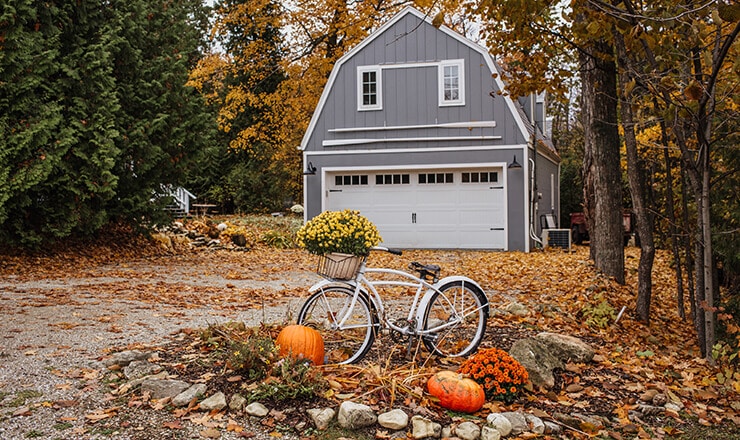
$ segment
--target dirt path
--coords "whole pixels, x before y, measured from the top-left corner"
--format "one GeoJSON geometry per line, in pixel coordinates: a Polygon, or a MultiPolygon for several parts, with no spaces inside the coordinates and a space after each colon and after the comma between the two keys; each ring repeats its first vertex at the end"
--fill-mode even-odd
{"type": "MultiPolygon", "coordinates": [[[[198,427],[173,430],[164,428],[169,412],[143,411],[135,418],[117,417],[93,422],[89,415],[111,407],[111,398],[106,392],[107,371],[101,362],[111,350],[163,344],[181,328],[203,328],[220,322],[241,321],[252,327],[260,322],[277,323],[291,320],[303,301],[298,296],[318,278],[311,271],[300,267],[288,270],[270,269],[269,262],[261,261],[260,270],[255,270],[257,262],[248,253],[214,252],[136,260],[125,263],[86,266],[82,263],[59,270],[40,268],[19,274],[0,274],[0,401],[0,438],[8,440],[29,438],[70,439],[117,438],[126,439],[199,437],[198,427]]],[[[232,433],[224,432],[221,439],[238,438],[232,433]]]]}

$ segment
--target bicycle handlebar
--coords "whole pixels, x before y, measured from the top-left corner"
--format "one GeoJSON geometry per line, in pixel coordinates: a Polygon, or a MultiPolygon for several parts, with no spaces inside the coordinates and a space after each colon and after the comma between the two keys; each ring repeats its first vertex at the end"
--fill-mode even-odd
{"type": "Polygon", "coordinates": [[[401,250],[384,247],[378,246],[374,246],[376,247],[371,248],[371,250],[382,251],[388,252],[392,254],[400,256],[401,254],[402,256],[402,252],[401,250]]]}

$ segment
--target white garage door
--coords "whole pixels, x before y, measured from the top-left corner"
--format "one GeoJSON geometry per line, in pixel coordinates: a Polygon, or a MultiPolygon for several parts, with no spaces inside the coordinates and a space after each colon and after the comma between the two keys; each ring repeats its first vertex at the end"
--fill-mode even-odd
{"type": "Polygon", "coordinates": [[[505,249],[506,240],[506,221],[505,192],[501,167],[481,169],[393,171],[382,170],[375,172],[340,172],[327,174],[325,210],[356,209],[376,224],[383,239],[383,245],[391,247],[418,248],[505,249]]]}

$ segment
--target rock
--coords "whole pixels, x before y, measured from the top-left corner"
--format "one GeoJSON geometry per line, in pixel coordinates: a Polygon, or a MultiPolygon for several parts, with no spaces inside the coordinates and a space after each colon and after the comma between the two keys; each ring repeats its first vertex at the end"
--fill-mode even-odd
{"type": "Polygon", "coordinates": [[[525,338],[514,343],[508,353],[519,362],[528,371],[530,380],[534,386],[539,387],[552,388],[555,383],[553,372],[555,368],[564,368],[563,362],[551,353],[544,344],[532,338],[525,338]]]}
{"type": "Polygon", "coordinates": [[[558,435],[562,433],[562,426],[556,423],[549,421],[544,421],[545,429],[545,434],[547,434],[558,435]]]}
{"type": "Polygon", "coordinates": [[[511,433],[512,429],[511,423],[508,418],[504,416],[500,413],[492,413],[488,415],[486,420],[488,425],[489,426],[495,429],[500,433],[502,437],[506,437],[511,433]]]}
{"type": "Polygon", "coordinates": [[[403,410],[399,409],[394,409],[394,410],[380,414],[377,419],[378,424],[387,429],[398,430],[404,429],[408,426],[409,418],[407,414],[403,410]]]}
{"type": "Polygon", "coordinates": [[[546,346],[550,352],[563,362],[574,362],[578,363],[589,362],[593,359],[595,353],[592,347],[580,339],[572,336],[546,332],[541,332],[535,338],[546,346]]]}
{"type": "Polygon", "coordinates": [[[187,406],[192,401],[198,397],[204,395],[206,391],[206,384],[194,384],[187,389],[175,396],[172,400],[172,404],[177,407],[187,406]]]}
{"type": "Polygon", "coordinates": [[[524,432],[528,431],[529,426],[525,417],[524,413],[514,412],[505,412],[500,414],[508,419],[511,424],[511,435],[516,436],[524,432]]]}
{"type": "Polygon", "coordinates": [[[350,401],[345,401],[340,406],[338,414],[338,421],[341,426],[348,429],[357,429],[366,427],[375,424],[377,420],[377,417],[371,408],[367,405],[355,403],[350,401]]]}
{"type": "Polygon", "coordinates": [[[545,426],[543,420],[538,417],[530,414],[525,414],[525,418],[527,422],[528,426],[528,431],[539,435],[544,434],[545,430],[545,426]]]}
{"type": "Polygon", "coordinates": [[[525,316],[529,314],[527,307],[520,303],[516,302],[510,302],[504,309],[506,312],[515,316],[525,316]]]}
{"type": "Polygon", "coordinates": [[[227,406],[226,398],[223,392],[217,392],[217,393],[200,402],[199,406],[201,410],[207,411],[220,410],[227,406]]]}
{"type": "Polygon", "coordinates": [[[440,437],[442,429],[441,425],[421,416],[416,415],[411,418],[412,428],[412,434],[415,439],[421,439],[433,437],[438,438],[440,437]]]}
{"type": "Polygon", "coordinates": [[[483,426],[481,429],[481,435],[480,440],[499,440],[502,438],[502,434],[496,428],[489,426],[483,426]]]}
{"type": "Polygon", "coordinates": [[[161,379],[147,379],[142,382],[141,387],[142,393],[148,393],[152,399],[158,400],[168,398],[173,398],[189,388],[190,384],[181,380],[161,379]]]}
{"type": "Polygon", "coordinates": [[[141,385],[144,381],[149,380],[158,380],[167,379],[168,375],[166,371],[163,371],[155,375],[147,376],[132,380],[119,387],[115,394],[122,395],[128,393],[132,389],[136,387],[141,385]]]}
{"type": "Polygon", "coordinates": [[[232,396],[229,402],[229,409],[233,411],[241,411],[247,403],[247,399],[240,394],[237,393],[232,396]]]}
{"type": "Polygon", "coordinates": [[[115,353],[108,359],[104,360],[103,364],[107,367],[117,366],[122,367],[129,365],[132,361],[142,361],[147,359],[151,354],[147,352],[143,352],[136,350],[129,350],[131,351],[126,351],[115,353]]]}
{"type": "Polygon", "coordinates": [[[157,373],[162,370],[162,367],[159,365],[151,363],[145,360],[135,360],[126,365],[123,369],[123,373],[126,378],[131,380],[140,378],[152,375],[157,373]]]}
{"type": "Polygon", "coordinates": [[[457,426],[454,430],[455,435],[462,440],[478,440],[481,435],[481,430],[475,423],[467,421],[469,422],[464,422],[457,426]]]}
{"type": "Polygon", "coordinates": [[[250,416],[259,417],[264,417],[269,414],[269,409],[262,404],[258,402],[254,402],[245,407],[245,413],[250,416]]]}
{"type": "Polygon", "coordinates": [[[312,419],[315,425],[318,430],[323,430],[327,429],[330,423],[333,419],[335,415],[335,411],[330,408],[325,408],[321,409],[310,409],[306,411],[312,419]]]}

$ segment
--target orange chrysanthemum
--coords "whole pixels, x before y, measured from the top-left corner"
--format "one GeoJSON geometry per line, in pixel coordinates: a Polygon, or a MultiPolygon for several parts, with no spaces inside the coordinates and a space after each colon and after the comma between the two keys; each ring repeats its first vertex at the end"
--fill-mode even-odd
{"type": "Polygon", "coordinates": [[[470,376],[483,387],[488,398],[509,402],[513,401],[528,381],[528,374],[521,364],[504,351],[494,348],[482,349],[462,363],[457,372],[470,376]]]}

